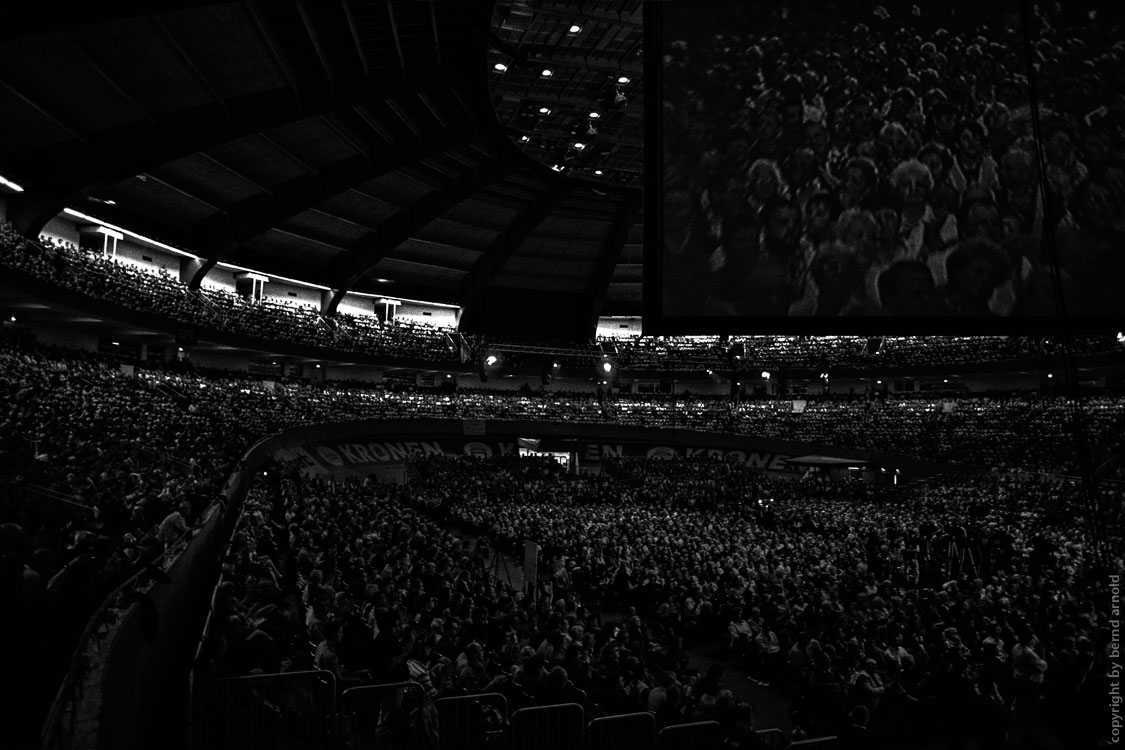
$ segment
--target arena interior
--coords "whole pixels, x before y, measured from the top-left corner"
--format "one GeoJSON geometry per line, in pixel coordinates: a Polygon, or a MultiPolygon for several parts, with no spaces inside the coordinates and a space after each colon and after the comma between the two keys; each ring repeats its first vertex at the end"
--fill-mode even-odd
{"type": "Polygon", "coordinates": [[[44,0],[13,10],[0,29],[0,513],[5,698],[0,746],[16,749],[507,750],[1092,750],[1121,742],[1120,577],[1125,567],[1125,27],[1120,9],[1103,2],[644,2],[637,0],[177,0],[152,6],[118,0],[79,6],[44,0]]]}

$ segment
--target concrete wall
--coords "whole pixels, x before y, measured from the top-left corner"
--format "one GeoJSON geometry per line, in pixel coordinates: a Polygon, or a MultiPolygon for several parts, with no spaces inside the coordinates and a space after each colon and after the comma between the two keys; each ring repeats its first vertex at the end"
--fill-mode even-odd
{"type": "Polygon", "coordinates": [[[294,306],[311,307],[319,310],[322,290],[315,288],[302,286],[272,279],[265,286],[265,296],[267,300],[294,306]]]}
{"type": "Polygon", "coordinates": [[[409,302],[403,302],[397,307],[396,319],[441,327],[456,328],[457,324],[457,309],[409,302]]]}
{"type": "Polygon", "coordinates": [[[59,242],[67,242],[77,247],[79,243],[79,235],[76,222],[72,220],[68,220],[65,216],[57,216],[49,221],[39,233],[59,242]]]}

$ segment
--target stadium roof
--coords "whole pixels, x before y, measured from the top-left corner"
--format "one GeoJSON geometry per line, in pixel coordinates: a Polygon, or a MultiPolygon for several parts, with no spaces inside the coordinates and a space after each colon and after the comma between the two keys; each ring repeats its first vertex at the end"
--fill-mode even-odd
{"type": "Polygon", "coordinates": [[[50,0],[29,4],[0,28],[0,174],[26,189],[7,196],[9,218],[23,233],[34,234],[66,206],[205,257],[196,279],[218,261],[328,286],[461,305],[464,330],[588,338],[599,314],[641,313],[641,0],[429,1],[410,0],[256,0],[215,3],[178,1],[151,8],[122,0],[76,6],[50,0]]]}

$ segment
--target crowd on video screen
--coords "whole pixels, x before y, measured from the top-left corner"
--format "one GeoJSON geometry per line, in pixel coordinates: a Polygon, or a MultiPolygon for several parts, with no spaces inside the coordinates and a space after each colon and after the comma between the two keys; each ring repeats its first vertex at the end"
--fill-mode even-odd
{"type": "Polygon", "coordinates": [[[1120,315],[1123,306],[1116,292],[1125,279],[1125,70],[1125,40],[1119,12],[1097,3],[1038,3],[1023,12],[1022,3],[920,2],[916,3],[662,3],[663,314],[671,316],[815,316],[976,317],[1120,315]],[[1038,101],[1040,140],[1035,139],[1030,96],[1038,101]]]}

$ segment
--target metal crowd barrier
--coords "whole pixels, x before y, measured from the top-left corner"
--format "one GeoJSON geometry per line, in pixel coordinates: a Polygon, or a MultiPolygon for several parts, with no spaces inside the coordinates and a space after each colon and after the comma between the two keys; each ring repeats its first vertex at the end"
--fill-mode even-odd
{"type": "Polygon", "coordinates": [[[262,675],[214,680],[202,686],[203,696],[199,706],[201,715],[197,724],[196,750],[335,750],[335,743],[336,691],[335,677],[328,671],[309,671],[262,675]]]}
{"type": "Polygon", "coordinates": [[[656,743],[656,726],[654,714],[646,712],[603,717],[592,720],[587,727],[587,750],[653,750],[656,743]]]}
{"type": "Polygon", "coordinates": [[[498,693],[488,693],[442,698],[435,702],[438,717],[440,750],[478,750],[482,748],[503,746],[509,721],[506,697],[498,693]]]}
{"type": "Polygon", "coordinates": [[[555,705],[520,709],[513,714],[509,731],[510,750],[572,750],[582,747],[584,731],[585,714],[582,706],[575,703],[555,705]]]}
{"type": "Polygon", "coordinates": [[[826,736],[822,737],[804,740],[792,743],[788,746],[788,750],[833,750],[837,744],[837,736],[826,736]]]}
{"type": "Polygon", "coordinates": [[[724,742],[722,729],[719,723],[715,721],[708,721],[668,726],[661,730],[658,736],[658,750],[722,750],[724,742]]]}
{"type": "Polygon", "coordinates": [[[427,741],[424,690],[417,682],[401,682],[351,688],[344,691],[340,701],[339,732],[341,750],[420,750],[431,747],[434,743],[427,741]]]}
{"type": "Polygon", "coordinates": [[[770,729],[758,730],[756,733],[759,739],[771,750],[787,750],[788,743],[784,734],[781,729],[775,728],[770,729]]]}

